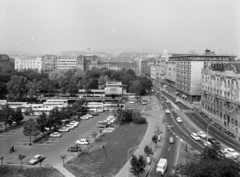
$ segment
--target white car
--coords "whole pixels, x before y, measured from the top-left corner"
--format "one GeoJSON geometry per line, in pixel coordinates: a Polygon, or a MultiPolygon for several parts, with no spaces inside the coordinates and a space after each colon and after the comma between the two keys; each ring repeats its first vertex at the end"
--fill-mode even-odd
{"type": "Polygon", "coordinates": [[[54,133],[50,134],[50,137],[56,138],[60,138],[61,137],[61,133],[57,132],[52,132],[54,133]]]}
{"type": "Polygon", "coordinates": [[[166,103],[170,103],[170,101],[168,100],[166,100],[166,103]]]}
{"type": "Polygon", "coordinates": [[[179,117],[177,117],[176,120],[179,124],[180,123],[182,122],[182,119],[179,117]]]}
{"type": "Polygon", "coordinates": [[[115,129],[116,128],[112,128],[110,127],[105,129],[101,132],[106,133],[110,133],[114,131],[115,129]]]}
{"type": "Polygon", "coordinates": [[[63,127],[57,131],[62,132],[68,132],[69,130],[69,128],[65,127],[63,127]]]}
{"type": "Polygon", "coordinates": [[[28,164],[31,165],[37,164],[37,163],[42,161],[44,158],[44,156],[42,155],[38,155],[40,154],[36,155],[31,159],[28,161],[28,164]]]}
{"type": "Polygon", "coordinates": [[[70,124],[67,124],[66,127],[72,130],[73,129],[76,127],[70,124]]]}
{"type": "Polygon", "coordinates": [[[70,122],[69,124],[75,126],[76,128],[79,124],[79,122],[74,122],[76,121],[72,122],[74,121],[70,122]]]}
{"type": "Polygon", "coordinates": [[[129,101],[129,103],[134,104],[136,102],[134,101],[129,101]]]}
{"type": "Polygon", "coordinates": [[[88,145],[89,143],[89,141],[87,139],[83,138],[81,139],[76,141],[76,144],[79,145],[88,145]]]}
{"type": "Polygon", "coordinates": [[[170,110],[168,109],[165,110],[166,113],[170,113],[170,110]]]}
{"type": "Polygon", "coordinates": [[[200,138],[196,133],[192,133],[191,136],[193,139],[199,141],[200,139],[200,138]]]}
{"type": "Polygon", "coordinates": [[[234,158],[238,157],[239,155],[240,154],[233,149],[231,148],[225,148],[223,151],[226,157],[229,156],[230,158],[230,156],[234,158]],[[226,155],[229,154],[231,155],[226,155]]]}
{"type": "Polygon", "coordinates": [[[211,147],[213,145],[209,142],[205,142],[202,144],[206,147],[211,147]]]}
{"type": "Polygon", "coordinates": [[[85,120],[89,119],[89,117],[87,116],[81,116],[80,119],[85,120]]]}
{"type": "Polygon", "coordinates": [[[199,137],[204,138],[206,138],[206,134],[201,131],[200,131],[197,133],[199,137]]]}
{"type": "Polygon", "coordinates": [[[89,117],[90,118],[94,117],[90,114],[85,114],[87,115],[83,115],[89,117]]]}

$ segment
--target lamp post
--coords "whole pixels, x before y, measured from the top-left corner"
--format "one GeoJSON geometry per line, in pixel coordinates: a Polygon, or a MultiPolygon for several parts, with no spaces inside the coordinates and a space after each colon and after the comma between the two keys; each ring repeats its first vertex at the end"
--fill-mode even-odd
{"type": "Polygon", "coordinates": [[[207,143],[208,141],[208,127],[215,123],[216,122],[214,122],[210,123],[207,127],[207,143]]]}
{"type": "Polygon", "coordinates": [[[128,162],[129,158],[129,151],[132,149],[138,149],[140,147],[131,147],[133,148],[129,148],[127,152],[127,177],[128,177],[129,171],[129,163],[131,162],[128,162]]]}

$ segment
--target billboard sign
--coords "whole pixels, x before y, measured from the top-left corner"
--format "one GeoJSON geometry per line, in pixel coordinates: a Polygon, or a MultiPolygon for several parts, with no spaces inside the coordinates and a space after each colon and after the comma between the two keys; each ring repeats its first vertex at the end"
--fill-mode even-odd
{"type": "Polygon", "coordinates": [[[122,88],[120,87],[106,87],[105,90],[105,95],[122,95],[122,88]]]}

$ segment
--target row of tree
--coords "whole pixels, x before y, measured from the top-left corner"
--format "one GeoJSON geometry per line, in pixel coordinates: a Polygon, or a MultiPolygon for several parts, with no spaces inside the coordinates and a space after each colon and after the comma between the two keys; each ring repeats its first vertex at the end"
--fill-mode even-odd
{"type": "Polygon", "coordinates": [[[38,71],[29,69],[20,71],[10,70],[0,70],[0,97],[9,99],[7,100],[26,101],[32,101],[38,97],[42,93],[78,93],[78,89],[100,89],[104,88],[107,81],[121,81],[125,89],[130,92],[142,95],[151,90],[152,86],[151,80],[146,77],[136,76],[133,70],[129,69],[130,70],[123,69],[120,71],[110,70],[106,68],[94,68],[86,72],[80,70],[74,69],[65,71],[57,70],[50,73],[39,73],[38,71]]]}
{"type": "Polygon", "coordinates": [[[31,143],[32,136],[38,136],[41,132],[43,136],[47,130],[57,131],[58,127],[64,122],[61,120],[68,120],[75,116],[79,117],[83,114],[85,114],[88,110],[86,106],[86,102],[83,98],[74,103],[72,106],[64,107],[60,110],[58,108],[54,108],[54,109],[50,111],[49,115],[48,115],[43,112],[40,116],[35,119],[31,118],[29,119],[25,122],[23,131],[24,135],[29,137],[30,139],[30,145],[31,143]]]}
{"type": "Polygon", "coordinates": [[[8,105],[1,105],[0,108],[0,122],[4,122],[6,125],[10,125],[11,126],[15,121],[17,125],[18,124],[24,119],[24,118],[22,114],[22,112],[20,108],[14,109],[13,109],[8,105]]]}

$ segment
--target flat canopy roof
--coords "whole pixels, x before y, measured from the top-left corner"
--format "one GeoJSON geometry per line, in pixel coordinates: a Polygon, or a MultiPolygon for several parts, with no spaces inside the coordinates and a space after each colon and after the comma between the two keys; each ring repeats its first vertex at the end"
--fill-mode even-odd
{"type": "Polygon", "coordinates": [[[102,101],[106,100],[115,101],[122,100],[122,98],[121,97],[117,98],[105,97],[84,97],[84,99],[88,100],[86,101],[91,100],[97,100],[102,101]]]}
{"type": "MultiPolygon", "coordinates": [[[[96,92],[100,93],[101,92],[105,92],[105,90],[103,89],[90,89],[89,92],[96,92]]],[[[79,92],[86,93],[86,89],[79,89],[79,92]]]]}

